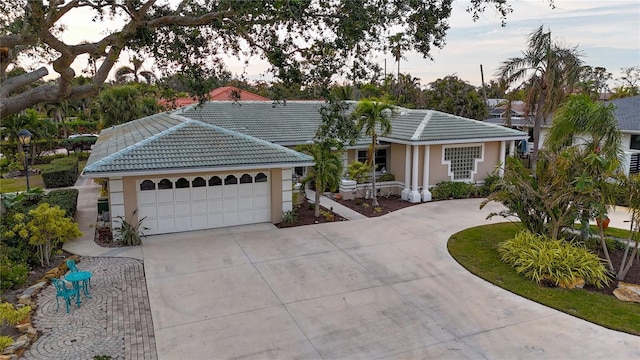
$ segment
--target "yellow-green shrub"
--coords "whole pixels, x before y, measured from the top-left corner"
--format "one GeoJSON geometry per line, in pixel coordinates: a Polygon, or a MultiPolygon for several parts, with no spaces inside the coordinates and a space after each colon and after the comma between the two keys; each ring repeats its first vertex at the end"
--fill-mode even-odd
{"type": "Polygon", "coordinates": [[[543,280],[549,280],[558,285],[575,283],[578,278],[582,278],[587,284],[591,284],[601,288],[608,284],[610,280],[610,275],[603,262],[599,257],[586,249],[562,240],[552,240],[544,236],[536,235],[523,230],[513,238],[502,243],[498,249],[501,255],[501,260],[510,265],[519,273],[527,278],[539,283],[543,280]]]}

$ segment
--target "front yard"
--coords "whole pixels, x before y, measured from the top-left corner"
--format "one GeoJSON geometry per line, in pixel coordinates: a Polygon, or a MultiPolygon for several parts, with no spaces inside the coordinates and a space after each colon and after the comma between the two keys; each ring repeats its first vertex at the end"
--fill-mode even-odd
{"type": "MultiPolygon", "coordinates": [[[[557,287],[547,287],[528,280],[516,273],[514,269],[500,260],[500,256],[497,250],[498,244],[505,240],[512,238],[522,229],[518,224],[508,223],[501,223],[467,229],[451,236],[448,245],[449,252],[460,264],[472,273],[496,285],[516,294],[566,313],[606,327],[612,329],[640,336],[640,304],[620,301],[614,296],[606,293],[608,291],[598,291],[589,288],[568,290],[557,287]]],[[[640,284],[640,264],[636,263],[627,276],[626,282],[640,284]]]]}

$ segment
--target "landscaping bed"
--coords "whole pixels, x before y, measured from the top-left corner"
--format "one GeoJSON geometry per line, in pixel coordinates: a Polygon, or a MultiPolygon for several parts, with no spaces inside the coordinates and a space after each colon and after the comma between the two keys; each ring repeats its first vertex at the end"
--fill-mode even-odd
{"type": "Polygon", "coordinates": [[[383,196],[378,198],[378,207],[372,205],[372,199],[368,199],[360,198],[352,200],[334,199],[333,200],[340,204],[368,217],[377,217],[408,207],[421,204],[422,203],[411,203],[400,198],[399,196],[393,195],[387,197],[383,196]]]}
{"type": "MultiPolygon", "coordinates": [[[[509,223],[499,223],[472,228],[464,230],[451,236],[448,243],[448,250],[455,260],[472,273],[502,288],[531,300],[585,320],[595,323],[608,328],[640,336],[640,304],[621,301],[611,294],[614,288],[613,282],[606,288],[585,287],[585,289],[564,289],[560,287],[551,287],[531,281],[520,275],[507,264],[501,261],[497,248],[500,243],[515,236],[522,229],[519,224],[509,223]]],[[[640,265],[636,263],[627,276],[624,282],[639,284],[640,265]]],[[[621,250],[615,250],[610,253],[615,266],[619,266],[619,256],[623,256],[621,250]]]]}

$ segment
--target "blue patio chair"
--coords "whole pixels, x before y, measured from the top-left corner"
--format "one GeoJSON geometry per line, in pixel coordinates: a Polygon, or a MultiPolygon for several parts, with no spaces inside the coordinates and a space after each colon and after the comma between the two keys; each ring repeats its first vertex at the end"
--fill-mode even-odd
{"type": "Polygon", "coordinates": [[[80,301],[80,296],[78,288],[72,287],[71,289],[67,288],[64,281],[52,277],[51,282],[55,286],[56,290],[56,305],[57,303],[56,312],[57,312],[59,308],[59,303],[58,298],[63,297],[65,301],[66,308],[66,312],[69,313],[70,307],[71,299],[76,298],[76,303],[78,307],[80,306],[79,299],[80,301]]]}
{"type": "MultiPolygon", "coordinates": [[[[77,272],[79,271],[76,265],[76,264],[75,260],[71,259],[70,259],[66,261],[67,265],[71,272],[77,272]]],[[[91,287],[92,289],[91,281],[90,277],[88,281],[89,283],[89,287],[91,287]]]]}

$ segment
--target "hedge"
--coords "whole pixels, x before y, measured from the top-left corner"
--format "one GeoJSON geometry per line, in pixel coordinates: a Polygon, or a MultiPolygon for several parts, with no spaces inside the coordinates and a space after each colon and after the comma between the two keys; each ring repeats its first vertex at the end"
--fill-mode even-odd
{"type": "Polygon", "coordinates": [[[49,203],[52,207],[58,205],[63,211],[64,209],[66,217],[74,218],[77,208],[77,203],[79,192],[77,189],[60,189],[58,190],[52,190],[47,194],[42,202],[49,203]]]}
{"type": "Polygon", "coordinates": [[[56,188],[74,186],[79,174],[78,169],[78,157],[65,157],[67,158],[54,159],[42,172],[42,176],[45,188],[56,188]]]}

